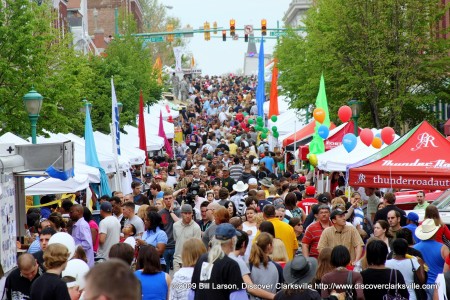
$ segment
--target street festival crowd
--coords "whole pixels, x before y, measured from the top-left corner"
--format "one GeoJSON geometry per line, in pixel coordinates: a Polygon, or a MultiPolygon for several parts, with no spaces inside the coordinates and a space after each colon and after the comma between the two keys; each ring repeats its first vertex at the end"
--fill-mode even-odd
{"type": "MultiPolygon", "coordinates": [[[[100,211],[101,220],[95,220],[82,195],[77,192],[75,201],[63,200],[61,204],[28,209],[27,221],[31,239],[27,252],[18,256],[18,267],[7,276],[1,273],[4,286],[2,299],[62,300],[69,299],[107,299],[111,300],[160,299],[444,299],[450,286],[449,230],[440,218],[438,210],[427,202],[422,191],[418,191],[416,209],[425,209],[425,220],[419,224],[419,216],[414,211],[407,214],[396,205],[395,191],[388,189],[345,187],[345,173],[331,172],[330,192],[318,193],[314,170],[295,170],[293,164],[285,163],[283,149],[269,147],[268,142],[245,120],[257,114],[255,95],[256,77],[209,77],[171,79],[174,94],[188,105],[173,122],[182,129],[182,141],[174,142],[174,157],[161,154],[152,157],[148,166],[133,166],[132,194],[124,194],[120,191],[99,197],[94,204],[100,211]],[[69,257],[84,261],[88,268],[84,277],[64,273],[69,257]],[[70,233],[76,246],[75,253],[60,243],[49,244],[50,237],[61,232],[70,233]]],[[[41,197],[41,205],[55,200],[55,194],[41,197]]]]}

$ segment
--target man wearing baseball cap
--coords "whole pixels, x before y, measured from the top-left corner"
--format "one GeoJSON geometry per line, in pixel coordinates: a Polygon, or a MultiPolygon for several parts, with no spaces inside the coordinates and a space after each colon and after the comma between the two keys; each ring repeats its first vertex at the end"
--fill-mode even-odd
{"type": "Polygon", "coordinates": [[[345,217],[347,211],[336,209],[331,212],[330,216],[333,226],[327,228],[323,231],[318,244],[318,250],[319,252],[326,247],[334,248],[335,246],[340,245],[347,247],[350,253],[352,264],[360,260],[362,256],[362,252],[364,244],[362,239],[360,235],[355,227],[351,225],[347,225],[345,217]]]}
{"type": "Polygon", "coordinates": [[[119,243],[120,239],[121,227],[120,223],[116,217],[112,216],[112,204],[109,202],[103,202],[100,206],[100,215],[103,219],[99,222],[99,246],[97,254],[97,257],[102,258],[107,258],[109,254],[109,251],[112,245],[119,243]]]}
{"type": "Polygon", "coordinates": [[[238,263],[227,255],[235,250],[235,246],[239,233],[230,223],[224,223],[216,226],[215,236],[212,242],[212,247],[209,252],[202,255],[198,260],[194,268],[191,283],[191,288],[188,299],[230,299],[247,300],[248,298],[246,291],[243,287],[243,281],[238,263]],[[220,288],[220,285],[224,285],[228,288],[220,288]]]}
{"type": "Polygon", "coordinates": [[[414,212],[409,212],[407,216],[406,215],[407,222],[406,220],[407,225],[403,227],[408,229],[412,232],[413,236],[413,238],[416,244],[420,242],[421,240],[416,236],[415,232],[418,226],[419,218],[418,214],[414,212]]]}
{"type": "Polygon", "coordinates": [[[318,204],[318,203],[317,199],[314,198],[316,193],[316,190],[314,186],[308,186],[305,191],[306,198],[296,204],[300,208],[302,208],[306,215],[308,215],[310,211],[312,206],[318,204]]]}

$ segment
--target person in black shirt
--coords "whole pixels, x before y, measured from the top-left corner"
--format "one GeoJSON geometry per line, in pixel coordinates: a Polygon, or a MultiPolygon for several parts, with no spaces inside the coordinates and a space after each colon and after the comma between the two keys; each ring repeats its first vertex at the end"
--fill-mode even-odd
{"type": "Polygon", "coordinates": [[[379,220],[383,220],[387,221],[387,216],[389,211],[394,210],[398,211],[399,212],[401,216],[401,220],[400,222],[401,226],[405,226],[406,224],[406,212],[396,206],[395,205],[396,198],[394,193],[386,193],[384,196],[385,203],[387,204],[384,208],[377,211],[374,218],[374,224],[379,220]]]}
{"type": "Polygon", "coordinates": [[[18,257],[18,267],[11,272],[6,279],[5,284],[5,291],[6,299],[10,300],[17,299],[29,299],[31,287],[35,280],[42,274],[42,270],[40,270],[37,260],[30,253],[25,253],[18,257]]]}
{"type": "Polygon", "coordinates": [[[200,227],[201,231],[203,232],[211,225],[212,221],[213,220],[209,220],[206,213],[207,211],[207,207],[209,204],[209,202],[207,201],[203,201],[200,206],[201,216],[201,220],[198,220],[197,223],[200,227]]]}
{"type": "Polygon", "coordinates": [[[47,269],[46,273],[42,274],[39,278],[35,280],[31,286],[30,298],[34,300],[70,300],[70,297],[66,283],[60,279],[60,275],[65,268],[69,257],[69,252],[66,246],[56,243],[48,246],[44,253],[44,264],[47,269]]]}
{"type": "Polygon", "coordinates": [[[209,252],[201,256],[195,265],[192,277],[190,295],[194,294],[190,299],[200,300],[205,299],[223,300],[234,299],[248,299],[246,291],[243,285],[243,281],[238,263],[234,260],[228,257],[228,254],[234,251],[237,238],[236,237],[239,233],[230,223],[223,223],[216,227],[215,237],[212,242],[213,246],[209,252]]]}

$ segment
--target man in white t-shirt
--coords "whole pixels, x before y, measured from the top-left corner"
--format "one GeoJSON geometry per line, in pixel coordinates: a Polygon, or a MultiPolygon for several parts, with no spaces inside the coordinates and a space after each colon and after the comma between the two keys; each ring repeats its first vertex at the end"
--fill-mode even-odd
{"type": "Polygon", "coordinates": [[[110,247],[115,244],[120,242],[120,237],[121,227],[119,222],[116,217],[112,216],[112,206],[110,202],[103,202],[100,207],[100,214],[102,218],[103,218],[99,224],[99,247],[98,251],[97,256],[103,258],[108,258],[110,247]]]}
{"type": "Polygon", "coordinates": [[[131,224],[135,227],[137,236],[142,236],[143,232],[145,231],[144,224],[143,220],[135,214],[135,204],[132,202],[125,202],[122,206],[123,210],[123,214],[126,219],[124,225],[131,224]]]}

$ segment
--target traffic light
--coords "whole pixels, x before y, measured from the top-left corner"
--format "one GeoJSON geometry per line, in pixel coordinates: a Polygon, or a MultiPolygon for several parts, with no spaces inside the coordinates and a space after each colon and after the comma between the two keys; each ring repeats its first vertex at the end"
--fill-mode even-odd
{"type": "Polygon", "coordinates": [[[214,32],[212,33],[217,34],[217,26],[218,28],[216,20],[213,24],[214,32]]]}
{"type": "MultiPolygon", "coordinates": [[[[166,37],[167,42],[173,42],[174,40],[174,35],[172,34],[167,35],[167,39],[166,37]]],[[[174,29],[174,25],[172,24],[168,24],[167,26],[167,30],[168,32],[172,32],[174,29]]]]}
{"type": "Polygon", "coordinates": [[[222,33],[222,38],[225,43],[226,40],[226,30],[223,30],[222,33]]]}
{"type": "Polygon", "coordinates": [[[267,23],[266,19],[262,19],[261,22],[261,30],[262,36],[266,36],[267,34],[267,23]]]}
{"type": "Polygon", "coordinates": [[[210,26],[209,22],[205,22],[204,25],[204,27],[203,27],[205,31],[204,34],[204,39],[207,41],[211,40],[210,39],[210,34],[209,29],[210,31],[210,26]]]}
{"type": "Polygon", "coordinates": [[[235,21],[236,20],[232,19],[230,21],[230,35],[233,36],[235,35],[235,21]]]}
{"type": "Polygon", "coordinates": [[[245,42],[248,42],[248,34],[245,34],[244,37],[245,42]]]}

